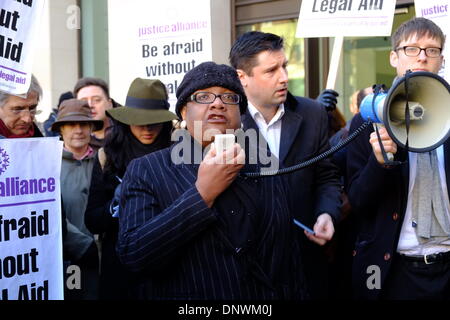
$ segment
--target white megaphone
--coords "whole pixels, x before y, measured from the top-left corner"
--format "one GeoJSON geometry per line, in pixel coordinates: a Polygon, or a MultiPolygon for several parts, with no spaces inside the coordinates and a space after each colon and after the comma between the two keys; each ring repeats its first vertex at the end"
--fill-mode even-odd
{"type": "Polygon", "coordinates": [[[433,73],[420,71],[411,73],[396,81],[387,93],[371,94],[365,97],[361,103],[360,110],[361,115],[364,120],[370,120],[375,123],[382,123],[386,128],[390,137],[399,146],[405,149],[408,140],[408,150],[415,152],[426,152],[436,148],[445,142],[450,135],[450,85],[441,77],[433,73]],[[407,134],[406,109],[408,101],[409,125],[409,131],[407,134]],[[408,89],[406,93],[405,84],[406,80],[408,89]]]}

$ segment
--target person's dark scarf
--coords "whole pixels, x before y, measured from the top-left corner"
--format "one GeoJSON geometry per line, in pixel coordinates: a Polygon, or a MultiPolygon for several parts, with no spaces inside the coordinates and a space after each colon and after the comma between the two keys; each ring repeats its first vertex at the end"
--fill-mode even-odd
{"type": "Polygon", "coordinates": [[[171,122],[164,123],[162,130],[153,143],[148,145],[142,143],[132,134],[129,126],[113,120],[113,126],[110,132],[107,132],[104,149],[106,156],[105,173],[111,173],[122,178],[129,163],[134,159],[167,147],[171,144],[171,134],[172,126],[171,122]]]}
{"type": "Polygon", "coordinates": [[[29,131],[24,134],[20,135],[13,134],[6,126],[4,122],[0,119],[0,136],[2,136],[6,138],[26,138],[33,137],[35,133],[35,130],[34,125],[31,126],[29,130],[29,131]]]}

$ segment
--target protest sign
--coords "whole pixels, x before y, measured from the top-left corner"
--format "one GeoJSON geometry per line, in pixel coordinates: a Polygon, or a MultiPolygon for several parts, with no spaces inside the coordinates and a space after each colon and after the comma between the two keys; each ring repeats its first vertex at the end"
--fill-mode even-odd
{"type": "Polygon", "coordinates": [[[305,38],[312,37],[364,36],[390,36],[395,9],[395,1],[371,0],[304,0],[302,3],[298,23],[296,36],[305,38]]]}
{"type": "MultiPolygon", "coordinates": [[[[415,0],[415,4],[416,14],[417,17],[423,17],[431,20],[439,26],[442,30],[446,36],[446,40],[443,53],[445,58],[450,58],[449,50],[450,40],[449,42],[450,19],[449,11],[450,3],[448,0],[415,0]]],[[[450,82],[450,67],[445,68],[445,62],[442,68],[439,73],[440,76],[444,78],[448,82],[450,82]]]]}
{"type": "Polygon", "coordinates": [[[201,63],[212,59],[210,0],[195,0],[191,1],[177,0],[166,0],[158,3],[157,8],[153,2],[145,0],[131,0],[126,2],[119,0],[112,0],[108,2],[109,21],[109,47],[110,83],[111,95],[120,103],[124,102],[130,84],[137,77],[161,80],[167,87],[172,110],[174,110],[176,100],[175,93],[186,72],[201,63]]]}
{"type": "Polygon", "coordinates": [[[395,8],[395,1],[371,0],[303,0],[301,6],[296,33],[296,37],[308,38],[311,37],[336,37],[334,44],[327,82],[326,88],[330,89],[334,89],[343,42],[345,36],[389,36],[391,32],[395,8]]]}
{"type": "Polygon", "coordinates": [[[40,21],[44,6],[44,0],[13,0],[7,1],[3,0],[0,10],[0,90],[15,95],[22,95],[26,94],[30,85],[33,59],[34,55],[33,51],[35,38],[39,29],[40,21]]]}
{"type": "Polygon", "coordinates": [[[0,300],[52,300],[63,299],[63,269],[62,246],[60,188],[60,176],[62,152],[62,143],[56,138],[32,138],[28,139],[0,139],[0,300]]]}

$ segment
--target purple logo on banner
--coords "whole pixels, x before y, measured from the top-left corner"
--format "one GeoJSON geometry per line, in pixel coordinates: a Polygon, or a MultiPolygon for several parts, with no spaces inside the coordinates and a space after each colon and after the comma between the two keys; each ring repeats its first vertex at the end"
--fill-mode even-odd
{"type": "Polygon", "coordinates": [[[0,176],[4,173],[9,165],[9,157],[5,150],[1,148],[0,149],[0,176]]]}

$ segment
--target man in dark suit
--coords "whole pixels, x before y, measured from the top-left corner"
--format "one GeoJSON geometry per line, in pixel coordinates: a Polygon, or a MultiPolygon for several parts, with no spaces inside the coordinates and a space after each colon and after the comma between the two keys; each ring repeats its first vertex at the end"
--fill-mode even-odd
{"type": "MultiPolygon", "coordinates": [[[[313,100],[301,97],[295,97],[288,92],[287,58],[284,52],[283,39],[277,35],[253,31],[241,35],[234,44],[230,52],[230,63],[236,69],[249,101],[249,107],[242,119],[245,130],[252,128],[260,132],[266,141],[272,155],[278,158],[280,167],[288,167],[309,159],[329,149],[328,138],[328,121],[325,108],[313,100]]],[[[328,297],[327,262],[322,246],[333,237],[335,224],[340,218],[340,186],[336,168],[329,159],[325,159],[312,166],[285,176],[289,188],[288,195],[292,212],[296,219],[309,226],[313,226],[314,234],[306,232],[300,234],[302,245],[304,266],[311,298],[315,299],[328,297]]]]}
{"type": "MultiPolygon", "coordinates": [[[[403,147],[399,149],[383,127],[379,131],[384,150],[395,155],[395,160],[401,161],[400,165],[387,165],[384,161],[378,138],[372,128],[368,128],[349,146],[347,168],[349,187],[349,199],[361,224],[354,252],[353,273],[353,284],[355,297],[359,299],[450,299],[450,225],[448,193],[450,182],[450,140],[431,152],[421,153],[408,152],[403,147]]],[[[430,20],[422,18],[414,18],[402,24],[392,36],[392,50],[390,54],[390,65],[396,69],[397,77],[403,77],[407,70],[437,73],[441,68],[443,61],[442,51],[445,40],[442,30],[430,20]]],[[[356,115],[351,124],[350,133],[363,123],[361,115],[356,115]]]]}

